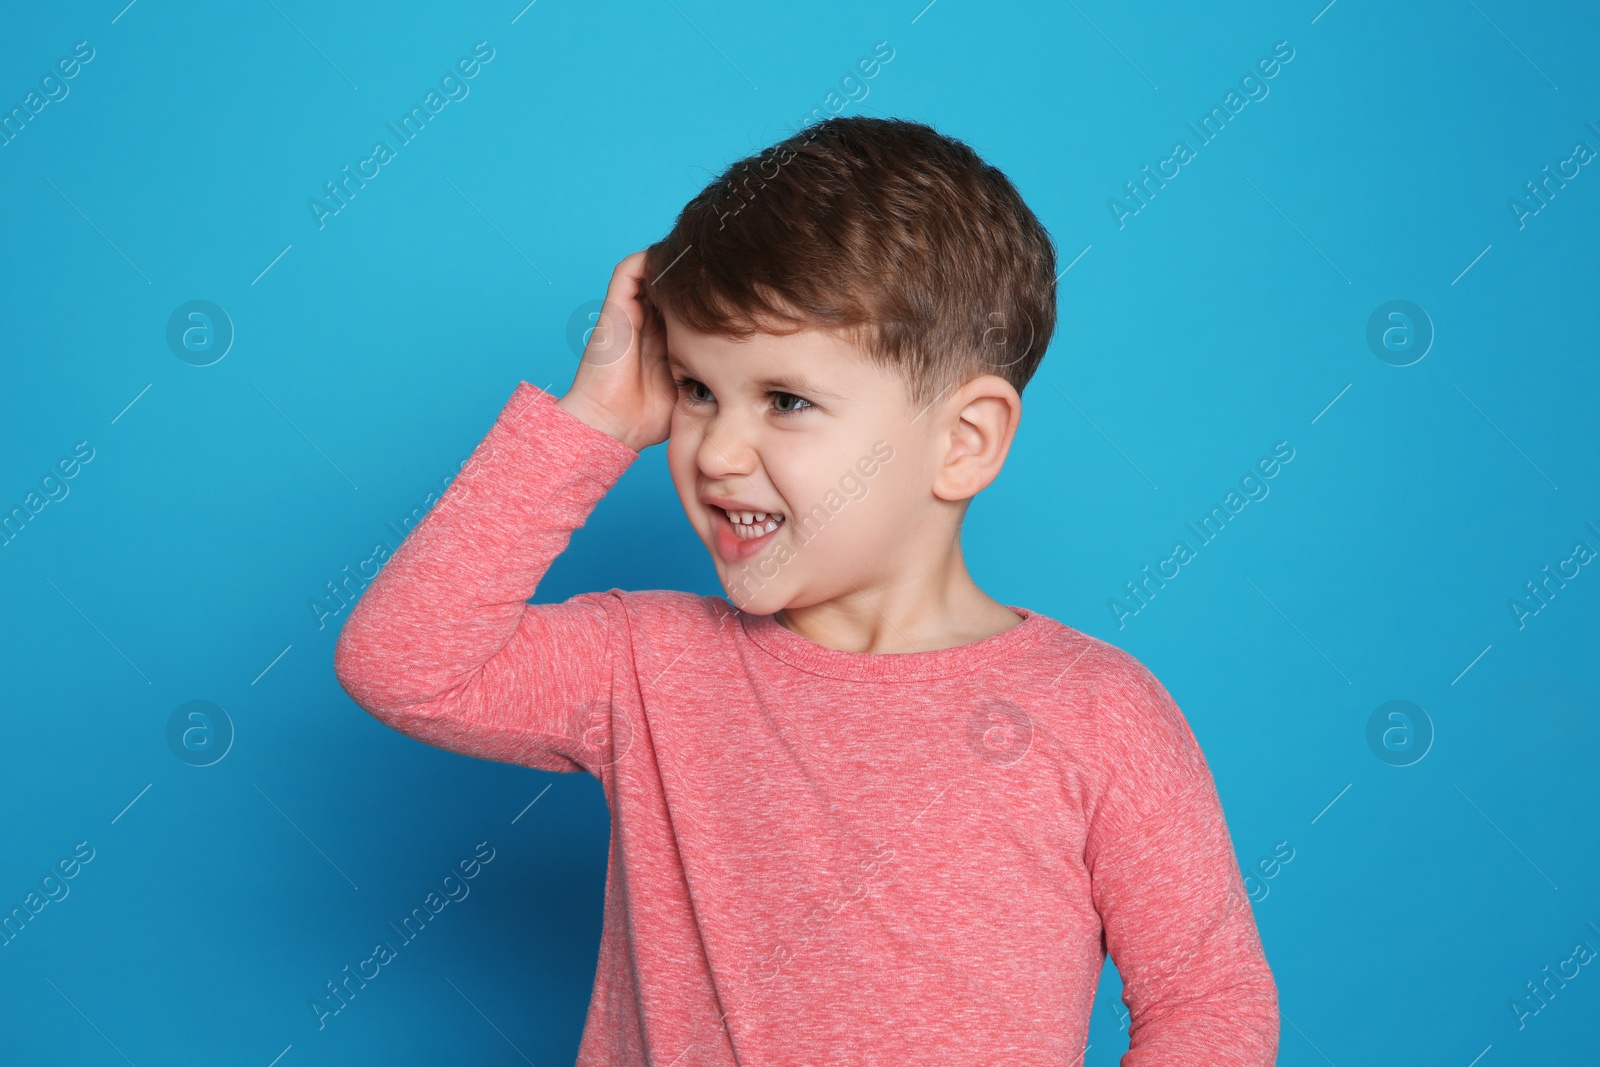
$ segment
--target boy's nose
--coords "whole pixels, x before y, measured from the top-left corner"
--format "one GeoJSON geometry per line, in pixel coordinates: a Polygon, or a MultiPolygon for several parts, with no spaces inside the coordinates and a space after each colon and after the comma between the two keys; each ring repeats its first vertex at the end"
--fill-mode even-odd
{"type": "Polygon", "coordinates": [[[724,417],[719,414],[707,420],[700,428],[704,436],[697,451],[697,461],[703,472],[709,476],[717,477],[732,474],[748,474],[755,468],[756,450],[748,427],[738,425],[739,420],[724,417]]]}

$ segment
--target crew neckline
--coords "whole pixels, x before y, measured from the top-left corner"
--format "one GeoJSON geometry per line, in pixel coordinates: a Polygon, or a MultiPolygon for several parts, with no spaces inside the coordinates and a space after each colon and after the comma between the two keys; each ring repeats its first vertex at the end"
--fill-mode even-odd
{"type": "Polygon", "coordinates": [[[744,633],[761,649],[790,665],[813,674],[858,681],[886,681],[928,679],[968,673],[1023,652],[1037,643],[1051,625],[1060,625],[1049,617],[1016,605],[1005,605],[1023,621],[972,643],[928,651],[903,653],[855,653],[829,648],[791,631],[776,620],[775,614],[754,615],[738,611],[744,633]]]}

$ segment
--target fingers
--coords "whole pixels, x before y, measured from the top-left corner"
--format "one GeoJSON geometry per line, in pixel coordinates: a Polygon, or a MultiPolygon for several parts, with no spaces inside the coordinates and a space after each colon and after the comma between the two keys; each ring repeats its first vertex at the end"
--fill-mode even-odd
{"type": "Polygon", "coordinates": [[[661,310],[650,299],[645,285],[648,249],[642,249],[625,256],[616,266],[608,296],[627,308],[629,319],[643,339],[655,346],[664,346],[665,334],[665,321],[661,310]]]}
{"type": "Polygon", "coordinates": [[[656,306],[647,303],[643,308],[644,324],[641,333],[643,352],[650,357],[664,360],[667,346],[667,333],[664,315],[656,306]]]}
{"type": "Polygon", "coordinates": [[[623,258],[615,267],[612,278],[612,286],[615,287],[617,283],[623,279],[643,280],[648,249],[644,249],[632,253],[623,258]]]}
{"type": "Polygon", "coordinates": [[[606,295],[606,301],[617,305],[625,314],[635,331],[647,329],[651,318],[652,307],[644,293],[647,250],[639,250],[623,258],[615,267],[606,295]]]}

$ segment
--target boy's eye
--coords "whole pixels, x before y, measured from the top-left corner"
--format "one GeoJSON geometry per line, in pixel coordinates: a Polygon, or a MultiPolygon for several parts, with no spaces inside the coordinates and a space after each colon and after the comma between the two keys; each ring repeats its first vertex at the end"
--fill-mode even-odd
{"type": "MultiPolygon", "coordinates": [[[[691,389],[694,387],[704,388],[703,384],[694,379],[685,377],[673,377],[675,387],[679,392],[683,392],[686,388],[691,389]]],[[[697,400],[700,399],[691,395],[690,400],[697,400]]]]}
{"type": "MultiPolygon", "coordinates": [[[[778,415],[792,415],[808,409],[814,406],[811,402],[795,394],[772,390],[768,395],[774,399],[774,409],[778,415]]],[[[706,403],[712,399],[709,395],[702,397],[694,394],[694,390],[707,388],[696,379],[680,376],[674,376],[673,381],[675,387],[680,393],[689,392],[685,399],[690,403],[706,403]]]]}
{"type": "Polygon", "coordinates": [[[771,394],[774,398],[785,398],[796,402],[798,406],[786,408],[779,403],[777,410],[782,414],[791,414],[805,409],[812,406],[810,402],[793,394],[781,392],[775,392],[771,394]]]}

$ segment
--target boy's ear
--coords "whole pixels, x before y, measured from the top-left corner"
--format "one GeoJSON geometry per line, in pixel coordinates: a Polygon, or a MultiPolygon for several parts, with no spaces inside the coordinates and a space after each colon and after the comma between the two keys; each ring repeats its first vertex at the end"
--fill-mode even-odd
{"type": "Polygon", "coordinates": [[[997,375],[981,375],[956,390],[939,408],[940,420],[936,443],[941,449],[932,490],[941,500],[958,501],[972,497],[985,488],[997,477],[1007,456],[1021,416],[1021,399],[1014,386],[997,375]]]}

